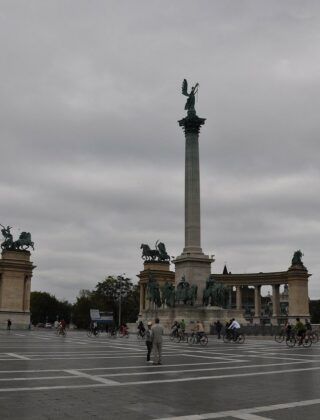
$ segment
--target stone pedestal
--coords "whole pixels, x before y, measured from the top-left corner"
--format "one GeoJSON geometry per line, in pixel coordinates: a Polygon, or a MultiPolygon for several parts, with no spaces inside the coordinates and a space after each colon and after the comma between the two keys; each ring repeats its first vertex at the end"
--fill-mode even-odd
{"type": "Polygon", "coordinates": [[[203,254],[199,254],[183,253],[173,261],[175,265],[175,283],[177,286],[183,275],[190,284],[194,284],[198,286],[198,290],[196,304],[201,305],[202,303],[203,291],[205,287],[206,281],[211,273],[211,264],[214,260],[203,254]]]}
{"type": "Polygon", "coordinates": [[[142,320],[146,325],[146,322],[150,321],[154,322],[154,318],[158,317],[162,326],[165,328],[165,334],[169,334],[171,330],[174,320],[181,321],[183,318],[186,323],[186,331],[189,332],[194,328],[197,320],[202,321],[206,332],[209,333],[211,324],[212,326],[218,319],[223,325],[228,321],[234,317],[241,324],[246,326],[246,322],[243,316],[243,311],[213,307],[194,307],[186,305],[170,308],[144,311],[139,317],[139,321],[142,320]]]}
{"type": "Polygon", "coordinates": [[[4,250],[2,253],[2,257],[0,260],[0,328],[5,328],[7,320],[10,318],[12,322],[12,328],[28,328],[30,323],[30,295],[32,271],[35,267],[30,260],[30,251],[12,251],[4,250]]]}
{"type": "Polygon", "coordinates": [[[290,318],[303,317],[310,317],[309,308],[308,283],[309,274],[306,268],[302,266],[291,266],[288,271],[288,278],[289,300],[289,305],[288,314],[290,318]]]}
{"type": "Polygon", "coordinates": [[[139,273],[138,278],[139,276],[140,300],[140,308],[139,312],[140,316],[144,311],[151,309],[149,301],[147,299],[147,283],[149,282],[150,276],[158,283],[161,291],[166,282],[174,283],[175,277],[175,273],[170,270],[170,262],[164,262],[154,261],[156,262],[149,261],[145,261],[144,264],[144,270],[139,273]]]}

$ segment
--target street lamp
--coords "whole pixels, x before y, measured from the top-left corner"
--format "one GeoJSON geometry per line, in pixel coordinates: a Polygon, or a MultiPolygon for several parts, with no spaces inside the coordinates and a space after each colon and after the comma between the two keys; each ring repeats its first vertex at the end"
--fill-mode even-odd
{"type": "Polygon", "coordinates": [[[118,315],[119,321],[119,329],[121,325],[121,308],[122,298],[127,296],[128,288],[128,287],[131,283],[130,284],[129,279],[124,277],[125,274],[122,275],[117,277],[116,290],[117,297],[119,300],[119,317],[118,315]]]}

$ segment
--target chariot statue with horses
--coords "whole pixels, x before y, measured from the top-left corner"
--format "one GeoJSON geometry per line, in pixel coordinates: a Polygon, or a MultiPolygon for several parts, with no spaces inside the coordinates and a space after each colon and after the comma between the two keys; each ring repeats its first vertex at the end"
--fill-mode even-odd
{"type": "Polygon", "coordinates": [[[159,242],[159,239],[155,244],[155,249],[151,249],[149,245],[147,244],[141,244],[140,249],[142,249],[142,258],[146,261],[160,261],[158,262],[166,261],[170,261],[170,257],[167,253],[165,245],[163,242],[159,242]]]}
{"type": "Polygon", "coordinates": [[[31,236],[30,232],[21,232],[18,239],[15,241],[13,240],[13,236],[11,232],[12,227],[8,226],[6,227],[1,224],[0,225],[2,227],[1,232],[4,238],[4,240],[1,244],[1,249],[4,250],[27,250],[30,246],[34,251],[34,242],[32,242],[31,236]]]}

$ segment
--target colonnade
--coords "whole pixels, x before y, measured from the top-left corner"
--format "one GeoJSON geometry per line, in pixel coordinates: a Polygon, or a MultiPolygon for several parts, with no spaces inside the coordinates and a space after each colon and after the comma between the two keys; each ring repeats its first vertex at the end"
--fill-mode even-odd
{"type": "MultiPolygon", "coordinates": [[[[280,284],[273,284],[272,287],[272,317],[276,317],[280,316],[280,284]]],[[[254,285],[254,309],[255,317],[261,317],[261,285],[254,285]]],[[[242,286],[238,285],[236,288],[236,309],[241,311],[242,307],[242,286]]]]}

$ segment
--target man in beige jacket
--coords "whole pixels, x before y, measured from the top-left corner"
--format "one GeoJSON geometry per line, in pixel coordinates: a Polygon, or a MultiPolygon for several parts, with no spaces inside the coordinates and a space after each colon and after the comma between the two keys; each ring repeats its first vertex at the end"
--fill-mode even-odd
{"type": "Polygon", "coordinates": [[[155,318],[155,324],[152,328],[152,344],[154,360],[153,364],[156,365],[161,365],[162,345],[164,329],[163,328],[160,324],[159,318],[155,318]]]}

